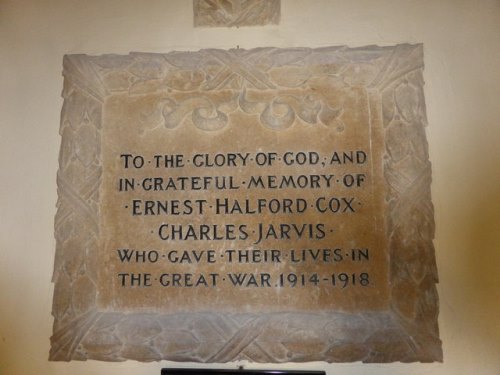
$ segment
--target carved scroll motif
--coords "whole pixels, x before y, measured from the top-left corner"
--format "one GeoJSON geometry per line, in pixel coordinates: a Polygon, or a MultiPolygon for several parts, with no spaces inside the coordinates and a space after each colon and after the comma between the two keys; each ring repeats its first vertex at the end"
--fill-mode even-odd
{"type": "Polygon", "coordinates": [[[246,360],[261,362],[315,361],[344,362],[441,361],[442,353],[437,324],[438,298],[435,285],[438,281],[433,247],[434,223],[430,192],[431,172],[424,129],[426,122],[422,72],[423,60],[421,45],[401,45],[394,47],[370,47],[351,49],[345,47],[285,49],[265,48],[250,50],[175,52],[163,55],[145,54],[91,56],[79,55],[66,56],[64,62],[64,104],[61,116],[61,146],[58,177],[58,208],[55,224],[57,247],[53,279],[55,286],[53,310],[54,330],[50,359],[67,361],[93,359],[111,361],[135,360],[154,361],[165,359],[178,361],[219,362],[246,360]],[[383,121],[386,150],[384,166],[388,211],[386,228],[389,244],[392,305],[388,311],[351,314],[333,311],[321,313],[295,313],[231,314],[211,312],[184,314],[153,314],[100,311],[96,305],[97,263],[97,240],[99,236],[99,187],[102,173],[100,156],[103,103],[110,94],[125,93],[132,96],[147,92],[164,93],[151,110],[141,115],[163,127],[194,126],[208,132],[227,126],[228,118],[235,112],[254,117],[259,125],[279,131],[292,126],[332,126],[340,132],[344,128],[342,102],[323,97],[315,89],[324,84],[343,92],[353,86],[362,87],[381,103],[379,110],[383,121]]]}

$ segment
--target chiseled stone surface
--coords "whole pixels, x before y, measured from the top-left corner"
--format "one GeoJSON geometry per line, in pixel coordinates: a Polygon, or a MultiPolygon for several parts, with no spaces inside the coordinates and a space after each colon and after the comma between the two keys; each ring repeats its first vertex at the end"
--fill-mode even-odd
{"type": "Polygon", "coordinates": [[[193,0],[194,22],[195,27],[228,27],[251,26],[258,26],[272,24],[278,24],[280,19],[280,0],[193,0]]]}
{"type": "Polygon", "coordinates": [[[161,360],[221,362],[243,359],[260,362],[316,361],[341,362],[439,361],[443,359],[437,325],[438,301],[435,285],[438,280],[433,248],[434,222],[430,191],[431,178],[424,127],[426,123],[422,73],[422,45],[400,45],[393,47],[340,47],[279,49],[225,50],[99,56],[69,55],[64,58],[64,105],[61,117],[61,145],[58,184],[59,199],[55,227],[57,245],[54,272],[54,328],[50,360],[161,360]],[[117,249],[158,250],[159,259],[123,261],[117,249]],[[266,249],[274,249],[276,258],[234,259],[227,253],[236,249],[261,253],[266,249]],[[235,286],[230,276],[239,273],[257,276],[258,282],[235,286]],[[370,257],[353,257],[352,249],[368,249],[370,257]],[[182,263],[173,255],[185,250],[188,254],[182,263]],[[166,167],[164,155],[178,155],[166,167]],[[264,176],[266,187],[250,182],[264,176]],[[260,198],[264,204],[261,212],[253,212],[260,198]],[[226,181],[226,186],[215,186],[215,177],[226,181]],[[274,210],[268,203],[273,200],[283,208],[274,210]],[[171,277],[174,273],[184,276],[176,284],[171,277]],[[339,155],[351,155],[352,159],[339,162],[339,155]],[[225,199],[234,202],[231,209],[224,208],[225,199]],[[125,188],[124,179],[134,182],[125,188]]]}

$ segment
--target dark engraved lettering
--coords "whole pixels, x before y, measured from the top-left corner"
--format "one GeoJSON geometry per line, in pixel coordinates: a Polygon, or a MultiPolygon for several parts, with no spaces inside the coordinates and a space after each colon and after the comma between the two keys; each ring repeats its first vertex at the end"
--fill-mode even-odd
{"type": "Polygon", "coordinates": [[[358,151],[354,151],[334,152],[330,159],[330,164],[336,165],[347,164],[365,164],[367,160],[367,152],[360,150],[356,150],[358,151]]]}
{"type": "Polygon", "coordinates": [[[321,223],[315,224],[294,224],[296,223],[288,224],[284,223],[276,225],[274,224],[268,224],[258,223],[257,238],[254,244],[259,244],[261,241],[270,239],[279,240],[294,240],[306,238],[307,239],[321,239],[325,237],[325,225],[321,223]]]}
{"type": "Polygon", "coordinates": [[[322,262],[326,263],[335,262],[340,262],[344,260],[343,254],[341,248],[330,249],[329,247],[324,249],[314,249],[290,250],[290,256],[289,258],[292,263],[305,262],[311,261],[316,262],[322,262]]]}
{"type": "Polygon", "coordinates": [[[169,215],[173,216],[184,215],[190,215],[194,214],[199,215],[203,215],[207,200],[202,199],[190,200],[191,199],[183,200],[178,200],[156,201],[150,200],[134,199],[132,202],[132,215],[137,216],[148,216],[169,215]]]}
{"type": "Polygon", "coordinates": [[[369,261],[369,249],[365,248],[363,249],[351,249],[351,257],[352,261],[369,261]]]}
{"type": "Polygon", "coordinates": [[[271,287],[271,275],[268,273],[260,273],[256,274],[250,273],[228,273],[228,278],[233,286],[248,287],[271,287]]]}
{"type": "Polygon", "coordinates": [[[145,163],[144,157],[140,155],[135,156],[131,154],[121,154],[120,157],[122,159],[123,163],[123,167],[126,169],[130,168],[134,168],[139,169],[143,167],[145,163]]]}
{"type": "Polygon", "coordinates": [[[354,186],[359,187],[362,185],[366,178],[366,174],[357,174],[353,175],[351,174],[347,174],[343,176],[343,182],[346,187],[350,187],[354,186]]]}
{"type": "Polygon", "coordinates": [[[245,224],[238,225],[232,224],[221,225],[213,224],[212,225],[206,224],[195,225],[193,224],[184,225],[172,224],[160,224],[158,231],[158,235],[161,240],[185,241],[189,240],[200,241],[212,241],[235,240],[245,240],[248,238],[247,225],[245,224]]]}
{"type": "Polygon", "coordinates": [[[355,211],[353,205],[355,201],[354,197],[347,198],[343,197],[338,198],[334,197],[327,198],[325,197],[321,197],[316,200],[315,205],[317,211],[323,213],[329,212],[332,213],[343,213],[350,212],[354,213],[355,211]]]}
{"type": "Polygon", "coordinates": [[[141,188],[146,191],[166,191],[203,190],[235,190],[239,189],[239,185],[235,181],[234,176],[180,176],[178,177],[148,177],[143,179],[140,183],[141,188]]]}
{"type": "Polygon", "coordinates": [[[237,250],[229,249],[224,251],[227,258],[228,263],[270,263],[281,263],[281,251],[276,249],[268,250],[253,249],[249,250],[237,250]]]}
{"type": "Polygon", "coordinates": [[[217,198],[215,201],[215,210],[216,214],[240,214],[244,215],[251,214],[260,214],[264,213],[279,214],[293,214],[302,213],[307,210],[307,201],[301,198],[291,199],[287,198],[279,199],[269,199],[261,198],[254,200],[246,199],[242,201],[228,198],[217,198]]]}
{"type": "Polygon", "coordinates": [[[210,273],[207,275],[202,274],[182,273],[164,273],[160,275],[159,280],[160,285],[164,287],[216,287],[217,285],[219,274],[215,273],[210,273]]]}
{"type": "Polygon", "coordinates": [[[119,181],[119,185],[118,190],[121,191],[133,191],[135,187],[135,179],[133,178],[120,178],[119,181]]]}
{"type": "Polygon", "coordinates": [[[246,167],[251,153],[229,153],[225,154],[219,153],[213,155],[209,153],[205,153],[203,154],[195,154],[192,158],[192,162],[195,167],[246,167]]]}
{"type": "Polygon", "coordinates": [[[301,175],[295,176],[291,175],[285,176],[277,176],[273,175],[261,176],[251,176],[247,184],[247,189],[285,189],[289,188],[298,189],[314,189],[331,188],[333,184],[334,174],[322,174],[320,175],[301,175]]]}
{"type": "Polygon", "coordinates": [[[152,286],[151,275],[150,273],[119,273],[118,275],[120,282],[121,287],[148,287],[152,286]]]}
{"type": "Polygon", "coordinates": [[[316,152],[296,152],[298,153],[290,152],[286,152],[283,156],[283,160],[286,165],[306,165],[304,164],[314,165],[318,164],[320,160],[320,155],[316,152]]]}
{"type": "Polygon", "coordinates": [[[255,163],[259,166],[272,166],[278,158],[278,154],[275,152],[257,152],[255,156],[255,163]]]}
{"type": "Polygon", "coordinates": [[[144,263],[148,262],[151,263],[156,263],[159,259],[160,256],[158,251],[154,250],[147,251],[143,251],[131,249],[117,249],[117,253],[121,263],[129,262],[144,263]]]}
{"type": "Polygon", "coordinates": [[[184,161],[184,155],[180,154],[176,154],[178,155],[154,155],[153,157],[155,164],[155,168],[180,168],[185,166],[184,161]]]}
{"type": "Polygon", "coordinates": [[[333,273],[331,276],[331,280],[332,286],[341,288],[343,289],[349,287],[357,286],[361,286],[365,287],[370,285],[369,274],[365,272],[359,274],[355,273],[347,273],[343,272],[341,273],[333,273]]]}
{"type": "Polygon", "coordinates": [[[166,257],[170,263],[179,263],[181,264],[186,263],[190,264],[203,262],[210,263],[215,263],[215,250],[201,250],[181,251],[173,250],[166,253],[166,257]]]}

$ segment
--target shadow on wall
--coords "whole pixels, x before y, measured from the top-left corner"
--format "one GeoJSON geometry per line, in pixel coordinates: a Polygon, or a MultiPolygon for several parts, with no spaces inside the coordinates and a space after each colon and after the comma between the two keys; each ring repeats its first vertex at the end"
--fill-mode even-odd
{"type": "MultiPolygon", "coordinates": [[[[454,284],[449,287],[455,296],[460,295],[460,305],[455,304],[454,308],[459,310],[454,312],[461,317],[460,329],[466,331],[458,334],[463,339],[471,340],[468,344],[473,348],[476,339],[483,349],[488,347],[492,354],[496,353],[498,362],[498,353],[500,353],[500,324],[499,320],[500,302],[500,246],[499,242],[500,222],[500,181],[490,185],[494,187],[479,191],[472,195],[463,195],[462,201],[467,202],[467,197],[474,197],[473,201],[467,204],[467,208],[462,210],[463,216],[456,219],[457,226],[453,229],[453,235],[459,237],[452,243],[464,243],[459,249],[448,249],[449,256],[460,256],[459,251],[464,251],[463,261],[458,260],[461,269],[451,270],[454,284]]],[[[493,171],[495,167],[486,165],[481,168],[488,168],[493,171]]],[[[481,357],[474,360],[480,361],[481,357]]]]}

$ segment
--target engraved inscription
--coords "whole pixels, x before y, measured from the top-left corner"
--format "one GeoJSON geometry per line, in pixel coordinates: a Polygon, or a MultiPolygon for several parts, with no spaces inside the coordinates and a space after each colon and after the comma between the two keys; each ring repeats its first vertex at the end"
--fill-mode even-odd
{"type": "MultiPolygon", "coordinates": [[[[388,303],[388,274],[383,202],[382,149],[371,134],[381,133],[381,123],[369,117],[367,92],[349,87],[350,97],[343,100],[343,120],[346,124],[342,131],[320,122],[308,122],[298,115],[288,127],[268,129],[265,122],[249,114],[238,106],[226,111],[227,126],[214,131],[197,132],[195,122],[183,120],[174,128],[159,127],[144,133],[134,120],[137,101],[155,101],[164,93],[142,94],[136,98],[118,96],[107,98],[103,138],[113,139],[113,146],[103,151],[103,166],[105,170],[102,187],[104,205],[102,211],[101,258],[99,303],[102,308],[139,309],[149,308],[153,311],[224,311],[228,312],[317,311],[328,309],[351,311],[386,308],[388,303]],[[367,254],[361,261],[350,256],[361,249],[367,254]]],[[[287,89],[273,84],[276,95],[286,96],[287,89]]],[[[316,97],[328,102],[328,93],[317,91],[316,97]]],[[[284,112],[291,113],[291,107],[285,107],[284,112]]],[[[246,89],[247,82],[242,82],[242,91],[246,89]]],[[[301,113],[299,106],[293,112],[301,113]]]]}

